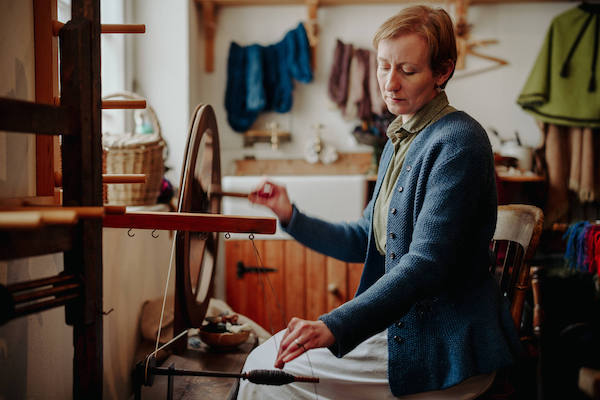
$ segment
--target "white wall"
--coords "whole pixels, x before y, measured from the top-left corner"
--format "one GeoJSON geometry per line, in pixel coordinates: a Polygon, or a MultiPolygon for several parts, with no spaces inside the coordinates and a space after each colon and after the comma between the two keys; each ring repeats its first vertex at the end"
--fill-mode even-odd
{"type": "Polygon", "coordinates": [[[168,143],[170,156],[165,165],[176,168],[166,175],[175,185],[179,185],[180,167],[182,161],[186,138],[190,104],[189,97],[189,57],[188,0],[133,0],[133,18],[131,22],[146,24],[146,34],[134,36],[134,77],[133,90],[146,98],[149,105],[155,109],[162,128],[162,133],[168,143]]]}
{"type": "MultiPolygon", "coordinates": [[[[268,158],[301,157],[303,144],[313,134],[312,125],[318,122],[325,124],[324,138],[342,151],[370,151],[367,147],[356,145],[350,133],[356,121],[345,121],[338,110],[332,109],[327,98],[327,85],[336,38],[361,47],[371,48],[371,39],[378,26],[388,17],[407,5],[348,5],[350,6],[321,7],[317,13],[320,32],[315,79],[311,84],[295,84],[293,111],[287,114],[270,113],[260,117],[255,126],[262,129],[267,120],[277,120],[284,129],[290,129],[294,141],[275,152],[265,145],[257,145],[253,148],[243,150],[241,136],[233,131],[227,123],[224,103],[228,49],[231,40],[243,45],[254,43],[269,44],[280,40],[286,31],[293,28],[306,17],[307,11],[305,6],[271,6],[223,7],[218,10],[215,49],[215,72],[208,74],[204,72],[204,47],[202,22],[193,17],[190,23],[190,43],[194,45],[195,54],[191,51],[190,67],[192,108],[198,102],[211,103],[216,111],[219,124],[224,172],[231,172],[230,160],[247,155],[268,158]]],[[[479,120],[484,127],[494,127],[508,139],[517,129],[527,145],[534,146],[539,143],[540,137],[534,121],[517,106],[515,101],[533,63],[552,18],[575,4],[565,3],[504,4],[469,6],[469,22],[473,24],[472,39],[497,39],[500,43],[477,49],[484,53],[506,59],[509,65],[490,72],[461,77],[466,73],[472,73],[492,65],[489,61],[468,57],[466,70],[458,71],[446,88],[452,104],[466,111],[479,120]]]]}

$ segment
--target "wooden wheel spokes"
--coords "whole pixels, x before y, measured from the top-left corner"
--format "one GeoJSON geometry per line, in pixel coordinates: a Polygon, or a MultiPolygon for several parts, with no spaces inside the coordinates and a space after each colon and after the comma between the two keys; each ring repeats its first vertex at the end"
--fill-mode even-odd
{"type": "MultiPolygon", "coordinates": [[[[207,213],[217,214],[221,212],[220,197],[210,195],[210,187],[220,187],[221,178],[219,142],[215,115],[213,109],[208,105],[201,105],[196,108],[190,125],[180,186],[181,190],[179,201],[178,212],[207,213]]],[[[176,243],[176,291],[175,314],[175,332],[180,331],[189,327],[200,327],[205,316],[212,290],[213,276],[216,265],[216,257],[218,245],[218,234],[214,232],[204,233],[178,232],[176,243]]]]}

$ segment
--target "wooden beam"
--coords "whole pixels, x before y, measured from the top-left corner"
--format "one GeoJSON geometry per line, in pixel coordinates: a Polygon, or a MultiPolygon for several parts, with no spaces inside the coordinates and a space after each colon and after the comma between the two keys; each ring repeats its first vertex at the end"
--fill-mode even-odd
{"type": "Polygon", "coordinates": [[[149,229],[206,232],[253,233],[270,234],[274,234],[276,230],[276,219],[271,218],[231,216],[227,216],[212,214],[189,213],[155,212],[130,212],[120,215],[105,215],[103,227],[118,228],[149,229]]]}
{"type": "Polygon", "coordinates": [[[73,241],[74,226],[68,225],[48,225],[35,230],[22,230],[0,231],[0,242],[3,244],[0,247],[0,260],[12,259],[61,252],[71,249],[73,241]]]}
{"type": "MultiPolygon", "coordinates": [[[[34,43],[35,65],[35,102],[43,104],[52,104],[53,100],[58,94],[58,40],[52,33],[52,21],[57,18],[57,0],[34,0],[34,43]]],[[[50,196],[54,194],[54,186],[52,180],[52,175],[56,168],[54,164],[54,141],[59,139],[39,134],[36,138],[36,192],[38,196],[50,196]]]]}
{"type": "MultiPolygon", "coordinates": [[[[145,24],[101,24],[101,34],[142,34],[146,32],[146,28],[145,24]]],[[[52,31],[53,35],[58,36],[60,31],[65,24],[61,22],[54,19],[51,23],[52,27],[52,31]]]]}
{"type": "MultiPolygon", "coordinates": [[[[52,105],[42,104],[19,100],[4,98],[0,98],[0,130],[24,133],[32,133],[54,135],[69,135],[73,133],[73,128],[70,123],[71,119],[71,115],[69,111],[66,107],[57,107],[52,105]]],[[[53,171],[51,170],[51,176],[53,171]]]]}
{"type": "MultiPolygon", "coordinates": [[[[100,0],[72,0],[71,14],[73,18],[60,30],[61,84],[61,104],[74,110],[74,123],[78,128],[77,135],[63,137],[62,150],[63,172],[63,205],[68,206],[102,206],[102,161],[101,128],[100,30],[100,0]]],[[[73,326],[74,353],[73,358],[73,399],[103,399],[103,348],[102,295],[102,220],[86,219],[77,224],[72,249],[64,254],[65,273],[81,276],[84,283],[81,297],[65,308],[66,323],[73,326]]]]}
{"type": "MultiPolygon", "coordinates": [[[[101,109],[144,109],[148,106],[146,100],[103,100],[101,103],[101,109]]],[[[53,101],[54,101],[54,105],[58,106],[61,104],[60,97],[55,97],[53,101]]]]}

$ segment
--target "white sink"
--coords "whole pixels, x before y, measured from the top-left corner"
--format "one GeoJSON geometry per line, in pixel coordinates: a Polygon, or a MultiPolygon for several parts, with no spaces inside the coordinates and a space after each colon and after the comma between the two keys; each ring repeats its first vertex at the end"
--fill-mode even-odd
{"type": "MultiPolygon", "coordinates": [[[[320,217],[326,220],[336,222],[357,220],[361,215],[365,204],[366,183],[364,175],[304,175],[300,176],[272,176],[267,178],[276,183],[285,185],[291,200],[300,210],[310,215],[320,217]]],[[[266,207],[252,204],[244,198],[223,197],[222,213],[228,215],[261,216],[274,217],[273,213],[266,207]]],[[[224,176],[222,180],[222,191],[248,192],[255,188],[266,177],[260,176],[224,176]]],[[[254,235],[258,239],[291,239],[278,225],[275,235],[254,235]]],[[[232,238],[247,238],[248,234],[232,234],[232,238]]]]}

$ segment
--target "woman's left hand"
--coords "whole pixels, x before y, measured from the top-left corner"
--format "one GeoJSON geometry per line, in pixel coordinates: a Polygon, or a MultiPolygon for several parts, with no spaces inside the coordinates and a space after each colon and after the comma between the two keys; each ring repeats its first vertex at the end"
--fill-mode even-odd
{"type": "Polygon", "coordinates": [[[292,318],[282,339],[274,366],[277,368],[283,368],[286,363],[296,358],[310,349],[323,347],[327,347],[335,343],[335,338],[325,323],[319,320],[315,321],[304,320],[297,318],[292,318]]]}

